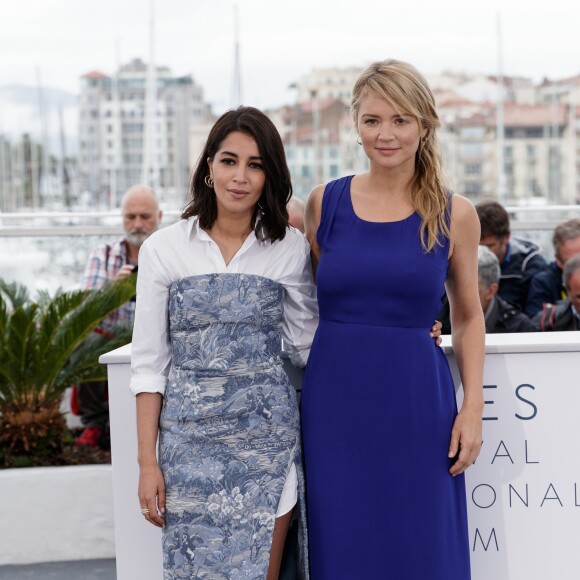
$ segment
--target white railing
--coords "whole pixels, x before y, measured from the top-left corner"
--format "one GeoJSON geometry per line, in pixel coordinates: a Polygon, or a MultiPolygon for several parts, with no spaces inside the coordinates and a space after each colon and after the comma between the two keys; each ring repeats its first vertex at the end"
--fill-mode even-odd
{"type": "MultiPolygon", "coordinates": [[[[9,282],[16,281],[22,283],[31,289],[45,289],[51,291],[61,287],[67,289],[80,286],[87,259],[92,249],[101,244],[113,241],[123,233],[121,216],[118,211],[0,213],[0,277],[9,282]]],[[[548,261],[553,258],[551,239],[554,227],[565,220],[580,216],[580,205],[566,206],[515,206],[507,208],[511,216],[514,235],[532,240],[539,245],[548,261]]],[[[164,211],[162,227],[178,221],[181,212],[176,210],[164,211]]]]}
{"type": "MultiPolygon", "coordinates": [[[[122,221],[119,211],[69,212],[0,213],[0,277],[9,282],[19,282],[31,290],[43,290],[54,291],[59,288],[68,289],[79,287],[82,282],[83,274],[89,254],[97,246],[114,241],[123,234],[122,221]]],[[[179,219],[180,211],[166,211],[161,225],[168,225],[179,219]]]]}
{"type": "MultiPolygon", "coordinates": [[[[44,236],[48,237],[86,235],[106,236],[122,235],[122,223],[119,211],[97,211],[93,212],[68,212],[0,213],[0,237],[25,237],[44,236]]],[[[163,225],[168,225],[178,220],[181,212],[174,210],[164,211],[163,225]]]]}

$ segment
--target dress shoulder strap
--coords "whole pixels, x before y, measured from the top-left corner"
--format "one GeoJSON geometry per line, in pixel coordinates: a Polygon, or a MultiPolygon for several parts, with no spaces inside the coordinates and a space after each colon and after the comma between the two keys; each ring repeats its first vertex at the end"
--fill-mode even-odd
{"type": "Polygon", "coordinates": [[[346,176],[330,182],[326,185],[322,200],[320,223],[317,232],[317,240],[320,247],[323,249],[330,233],[338,207],[345,191],[350,193],[350,183],[353,176],[346,176]]]}

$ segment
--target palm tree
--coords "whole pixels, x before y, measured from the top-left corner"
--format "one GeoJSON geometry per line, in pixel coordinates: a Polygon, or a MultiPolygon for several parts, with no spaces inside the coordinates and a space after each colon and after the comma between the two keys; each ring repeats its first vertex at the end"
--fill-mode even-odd
{"type": "Polygon", "coordinates": [[[0,466],[8,467],[20,464],[43,465],[48,457],[60,454],[66,424],[60,409],[60,402],[64,391],[72,384],[106,379],[106,368],[98,363],[99,355],[130,342],[131,330],[121,329],[113,335],[94,333],[100,321],[134,296],[136,275],[132,275],[100,290],[92,291],[77,290],[59,291],[52,297],[45,292],[40,292],[36,301],[32,300],[27,289],[20,284],[8,284],[0,279],[0,466]]]}

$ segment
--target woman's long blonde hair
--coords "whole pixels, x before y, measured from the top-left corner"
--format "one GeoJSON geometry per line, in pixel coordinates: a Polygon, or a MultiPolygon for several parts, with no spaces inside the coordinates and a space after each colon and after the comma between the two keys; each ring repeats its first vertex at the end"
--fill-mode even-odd
{"type": "Polygon", "coordinates": [[[436,131],[441,125],[435,106],[435,100],[426,80],[413,66],[405,62],[391,59],[371,64],[358,78],[354,86],[351,104],[351,112],[356,127],[361,99],[370,93],[384,99],[400,113],[416,117],[421,131],[427,129],[425,136],[421,138],[415,161],[415,173],[409,184],[409,191],[413,206],[422,218],[421,232],[421,243],[426,251],[432,250],[434,246],[442,244],[442,238],[449,237],[449,191],[443,171],[439,142],[436,131]]]}

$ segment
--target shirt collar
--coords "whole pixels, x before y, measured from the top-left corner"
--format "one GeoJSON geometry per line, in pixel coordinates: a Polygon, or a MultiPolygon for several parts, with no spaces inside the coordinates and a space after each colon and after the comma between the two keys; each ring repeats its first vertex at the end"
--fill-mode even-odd
{"type": "Polygon", "coordinates": [[[488,305],[487,309],[485,313],[484,318],[486,322],[491,318],[495,309],[496,301],[496,297],[494,296],[493,295],[488,305]]]}
{"type": "Polygon", "coordinates": [[[201,228],[199,224],[199,220],[197,216],[193,216],[195,217],[190,218],[190,222],[188,225],[188,231],[190,238],[195,231],[196,237],[202,241],[208,242],[212,241],[209,235],[201,228]]]}
{"type": "MultiPolygon", "coordinates": [[[[214,241],[208,233],[200,227],[198,217],[196,216],[190,218],[190,224],[188,224],[188,232],[190,239],[194,231],[198,239],[201,241],[209,243],[215,243],[214,241]]],[[[254,230],[247,237],[236,255],[241,255],[256,242],[258,241],[254,230]]]]}
{"type": "Polygon", "coordinates": [[[501,265],[505,265],[505,264],[509,263],[509,262],[511,255],[511,248],[509,240],[506,244],[506,253],[503,260],[502,259],[501,265]]]}

